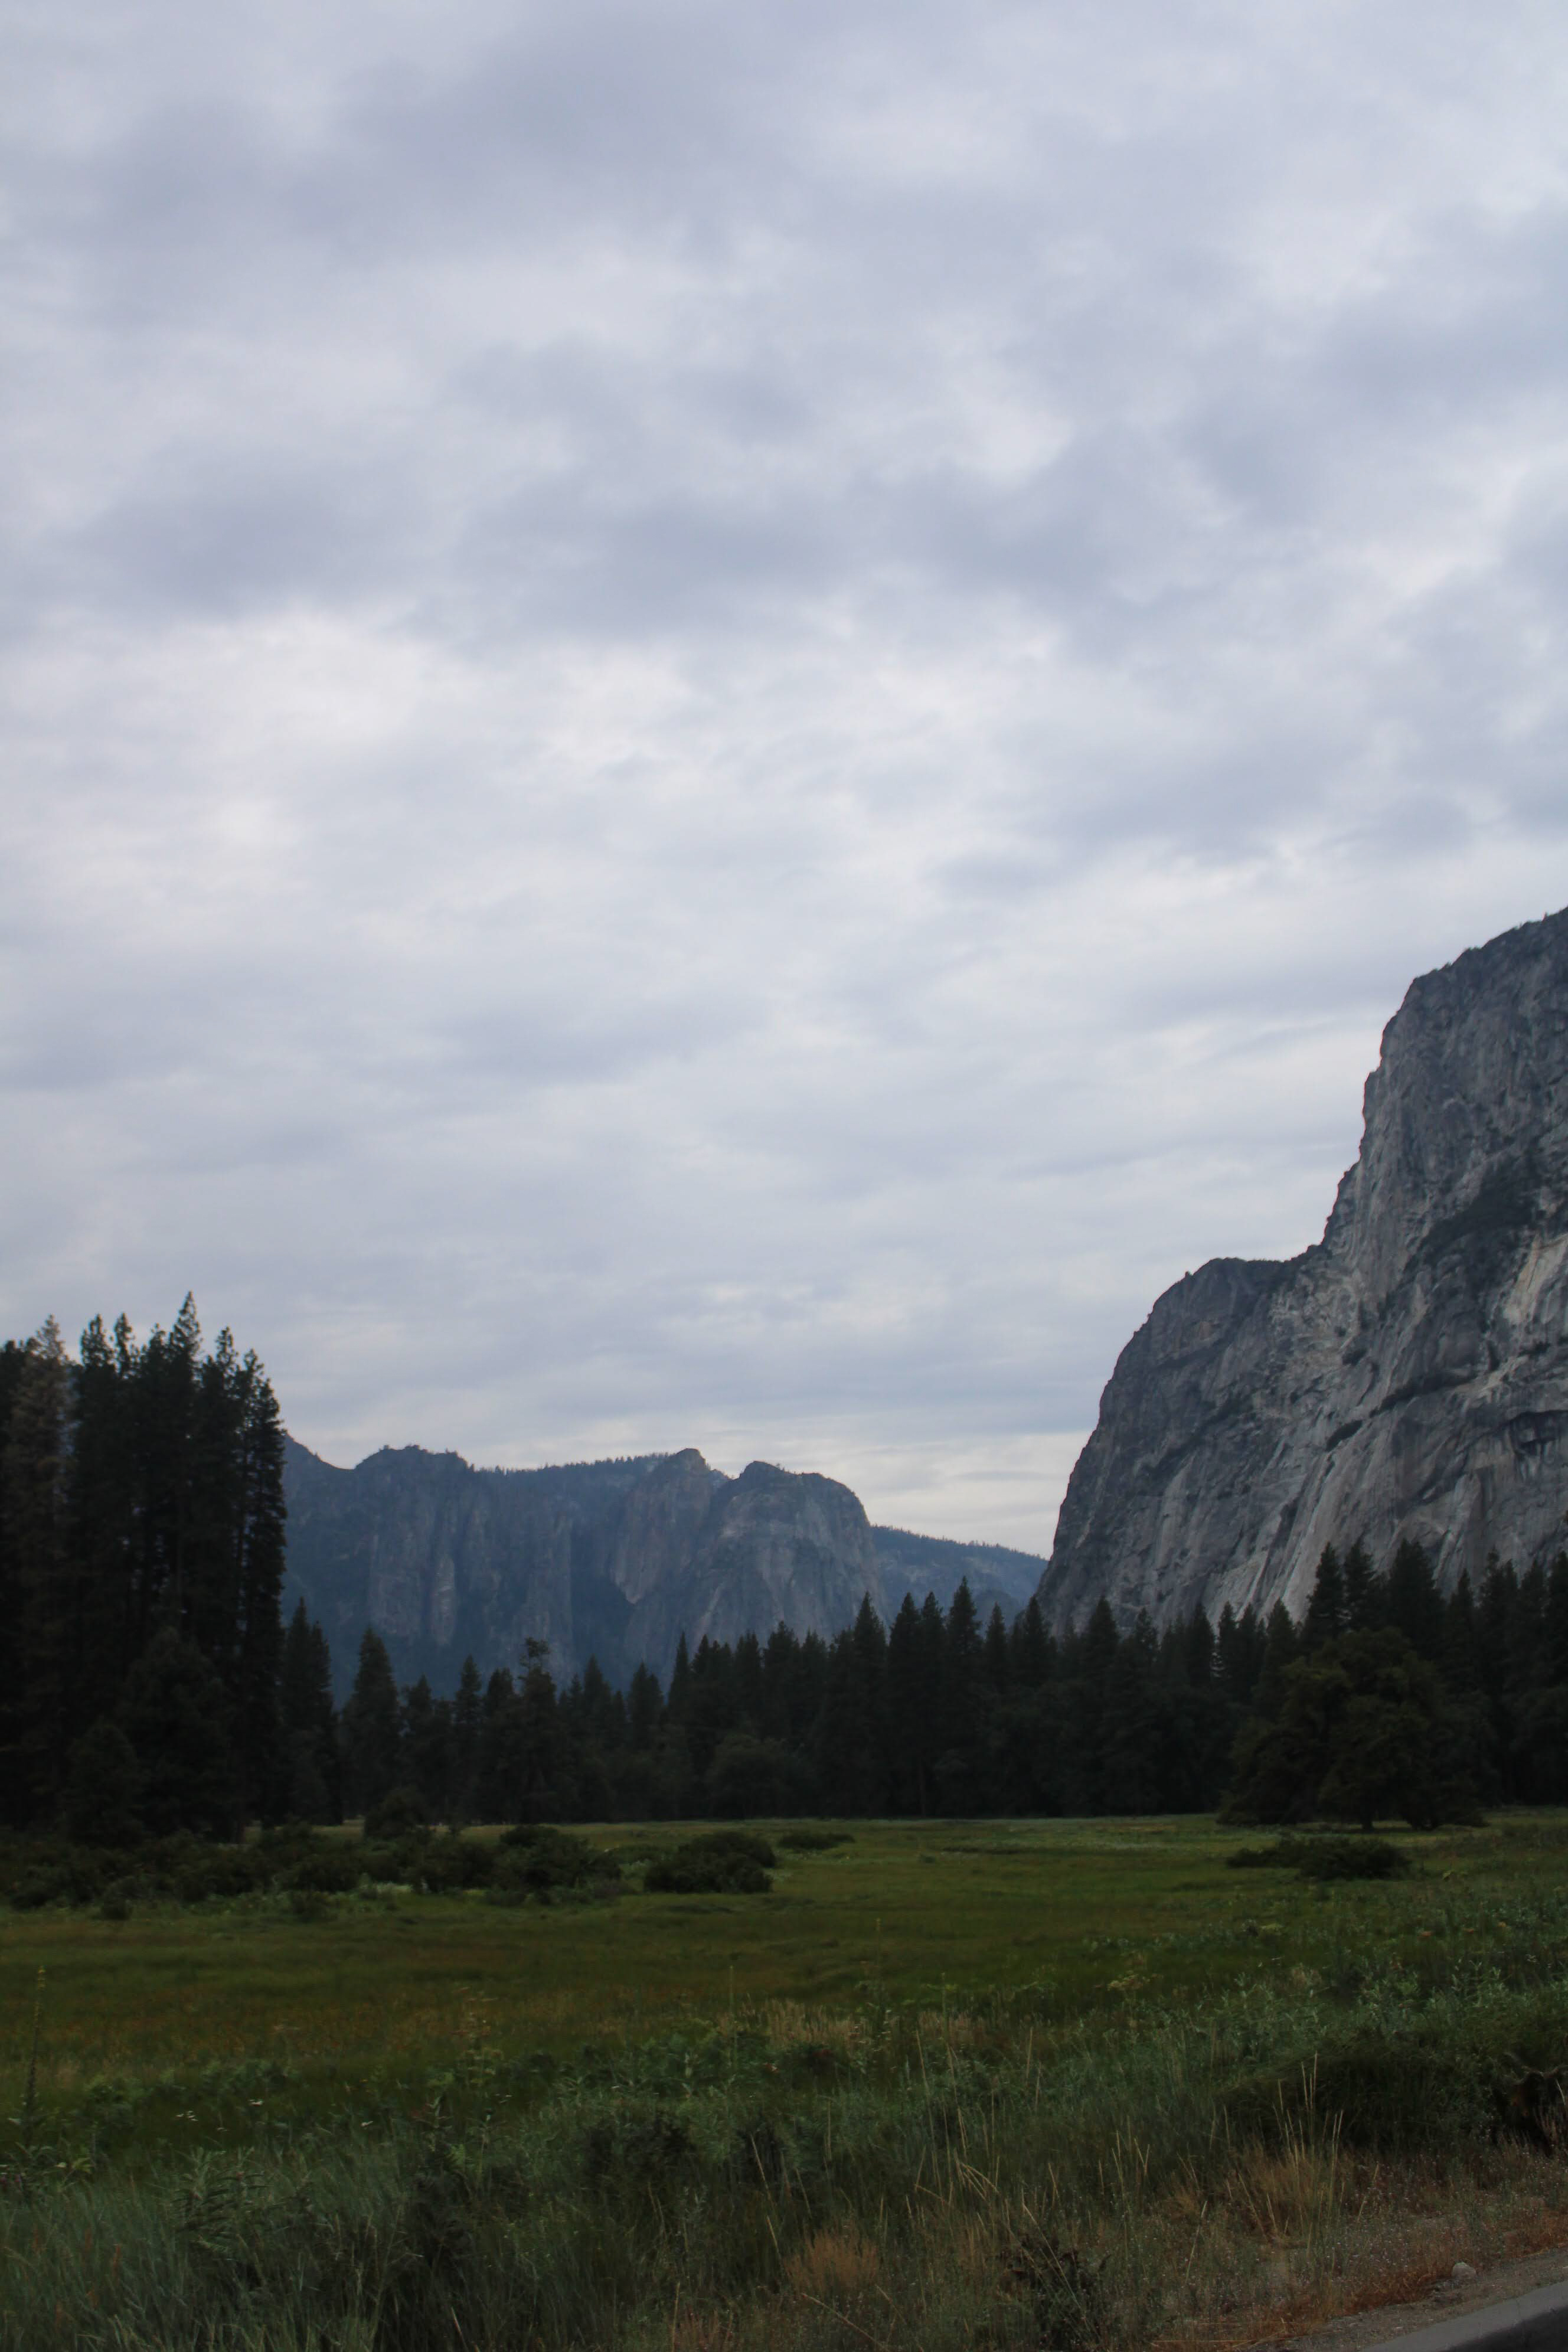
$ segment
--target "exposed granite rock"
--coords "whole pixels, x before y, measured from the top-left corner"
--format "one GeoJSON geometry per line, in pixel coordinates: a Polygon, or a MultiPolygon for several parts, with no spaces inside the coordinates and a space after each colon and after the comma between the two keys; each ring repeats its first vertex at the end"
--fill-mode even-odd
{"type": "Polygon", "coordinates": [[[352,1679],[360,1636],[368,1622],[386,1639],[400,1680],[426,1673],[437,1689],[448,1689],[469,1652],[484,1672],[517,1662],[528,1635],[549,1641],[555,1672],[567,1678],[595,1654],[611,1678],[623,1680],[640,1660],[666,1677],[679,1638],[732,1641],[748,1629],[764,1636],[778,1622],[829,1636],[852,1621],[865,1594],[882,1604],[882,1570],[862,1506],[847,1487],[827,1478],[753,1463],[737,1480],[711,1469],[698,1452],[525,1472],[475,1469],[454,1454],[385,1449],[352,1470],[334,1469],[290,1440],[286,1459],[289,1537],[287,1607],[301,1595],[328,1634],[340,1685],[352,1679]]]}
{"type": "Polygon", "coordinates": [[[685,1572],[650,1591],[628,1629],[642,1655],[655,1662],[671,1657],[683,1629],[692,1648],[703,1638],[730,1643],[750,1630],[763,1635],[782,1621],[797,1633],[830,1635],[852,1621],[865,1596],[879,1599],[879,1578],[871,1531],[860,1502],[846,1486],[818,1475],[795,1473],[754,1462],[734,1481],[725,1480],[716,1492],[685,1572]]]}
{"type": "Polygon", "coordinates": [[[351,1470],[330,1465],[290,1439],[285,1453],[285,1489],[289,1513],[286,1609],[302,1596],[327,1634],[340,1687],[351,1681],[362,1632],[371,1623],[385,1639],[401,1679],[426,1673],[439,1690],[451,1687],[464,1656],[471,1652],[483,1670],[516,1663],[529,1635],[549,1641],[556,1667],[570,1675],[594,1653],[616,1665],[632,1604],[609,1574],[609,1554],[618,1514],[641,1484],[663,1467],[658,1456],[524,1472],[476,1470],[455,1454],[434,1454],[416,1447],[383,1450],[351,1470]]]}
{"type": "Polygon", "coordinates": [[[711,1469],[699,1451],[691,1447],[657,1462],[626,1496],[617,1517],[607,1569],[612,1580],[634,1605],[680,1588],[718,1494],[729,1482],[711,1469]]]}
{"type": "Polygon", "coordinates": [[[1321,1242],[1288,1264],[1216,1259],[1167,1290],[1121,1355],[1065,1497],[1040,1600],[1054,1622],[1080,1621],[1102,1593],[1124,1623],[1142,1606],[1159,1622],[1194,1607],[1304,1605],[1323,1545],[1363,1537],[1380,1559],[1405,1536],[1427,1545],[1446,1585],[1480,1570],[1491,1547],[1521,1563],[1561,1544],[1568,1499],[1568,912],[1508,933],[1415,982],[1384,1033],[1379,1066],[1366,1083],[1362,1153],[1342,1183],[1321,1242]]]}

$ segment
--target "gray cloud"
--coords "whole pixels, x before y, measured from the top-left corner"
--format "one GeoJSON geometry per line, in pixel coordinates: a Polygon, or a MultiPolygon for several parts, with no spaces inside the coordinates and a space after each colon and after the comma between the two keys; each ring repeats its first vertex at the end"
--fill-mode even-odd
{"type": "Polygon", "coordinates": [[[1361,1081],[1410,976],[1566,897],[1564,213],[1558,163],[1568,31],[1532,0],[1478,18],[1457,4],[1062,6],[595,5],[205,13],[166,0],[9,34],[0,694],[10,758],[0,798],[1,1303],[7,1330],[102,1310],[168,1318],[186,1288],[266,1358],[299,1433],[338,1455],[410,1438],[514,1462],[685,1442],[833,1468],[889,1517],[1037,1544],[1114,1354],[1162,1286],[1213,1252],[1289,1253],[1314,1238],[1356,1139],[1361,1081]]]}

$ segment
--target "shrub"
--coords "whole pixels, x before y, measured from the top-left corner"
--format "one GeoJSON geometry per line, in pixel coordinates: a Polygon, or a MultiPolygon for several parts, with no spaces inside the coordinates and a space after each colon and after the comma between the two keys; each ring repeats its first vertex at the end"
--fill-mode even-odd
{"type": "Polygon", "coordinates": [[[765,1893],[772,1887],[768,1871],[776,1864],[776,1855],[766,1841],[750,1832],[714,1832],[685,1842],[648,1866],[644,1884],[648,1891],[681,1894],[733,1893],[765,1893]]]}
{"type": "Polygon", "coordinates": [[[1300,1848],[1293,1863],[1301,1877],[1313,1880],[1385,1879],[1406,1874],[1411,1867],[1408,1856],[1386,1840],[1366,1835],[1281,1841],[1300,1848]]]}
{"type": "Polygon", "coordinates": [[[252,1892],[270,1880],[271,1866],[264,1860],[259,1866],[247,1849],[219,1847],[201,1850],[174,1872],[174,1893],[182,1904],[195,1904],[210,1898],[231,1899],[252,1892]]]}
{"type": "Polygon", "coordinates": [[[96,1901],[110,1878],[117,1874],[116,1858],[105,1852],[76,1846],[63,1841],[37,1841],[7,1845],[4,1853],[5,1895],[12,1907],[18,1910],[37,1909],[58,1901],[81,1906],[96,1901]]]}
{"type": "Polygon", "coordinates": [[[363,1872],[363,1856],[351,1847],[322,1844],[313,1846],[282,1874],[278,1883],[285,1892],[307,1892],[321,1895],[353,1892],[363,1872]]]}
{"type": "Polygon", "coordinates": [[[401,1851],[399,1876],[426,1893],[443,1894],[489,1886],[494,1878],[500,1849],[488,1843],[447,1835],[408,1842],[401,1851]]]}
{"type": "Polygon", "coordinates": [[[1239,1849],[1226,1858],[1229,1868],[1293,1868],[1301,1878],[1315,1881],[1360,1879],[1383,1881],[1409,1872],[1409,1857],[1386,1840],[1371,1836],[1331,1836],[1308,1837],[1287,1834],[1268,1846],[1239,1849]]]}
{"type": "Polygon", "coordinates": [[[613,1856],[599,1852],[580,1837],[549,1824],[519,1824],[503,1832],[494,1867],[491,1894],[495,1899],[520,1901],[533,1898],[545,1903],[561,1892],[607,1893],[620,1884],[620,1864],[613,1856]]]}
{"type": "Polygon", "coordinates": [[[363,1836],[367,1841],[395,1841],[405,1837],[409,1832],[427,1826],[429,1818],[424,1801],[416,1790],[405,1785],[395,1788],[365,1811],[363,1825],[363,1836]]]}

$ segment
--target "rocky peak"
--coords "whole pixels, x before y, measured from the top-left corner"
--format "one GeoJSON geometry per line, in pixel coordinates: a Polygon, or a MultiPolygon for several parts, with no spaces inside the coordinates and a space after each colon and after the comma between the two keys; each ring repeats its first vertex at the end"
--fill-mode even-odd
{"type": "Polygon", "coordinates": [[[1490,1547],[1528,1559],[1562,1539],[1568,1473],[1568,912],[1515,930],[1415,982],[1384,1033],[1379,1064],[1365,1086],[1363,1150],[1341,1184],[1321,1243],[1286,1265],[1216,1259],[1164,1293],[1120,1357],[1063,1504],[1041,1601],[1058,1622],[1081,1616],[1103,1592],[1120,1615],[1303,1601],[1323,1544],[1363,1536],[1382,1554],[1407,1534],[1429,1546],[1447,1581],[1480,1568],[1490,1547]]]}

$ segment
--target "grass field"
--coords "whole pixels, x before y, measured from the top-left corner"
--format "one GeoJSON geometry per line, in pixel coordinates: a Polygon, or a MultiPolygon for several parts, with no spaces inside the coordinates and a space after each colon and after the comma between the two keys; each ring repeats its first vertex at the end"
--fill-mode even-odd
{"type": "Polygon", "coordinates": [[[851,1824],[848,1844],[784,1854],[768,1895],[688,1898],[640,1892],[640,1864],[681,1832],[590,1832],[627,1866],[620,1900],[520,1907],[383,1888],[331,1899],[308,1918],[271,1895],[109,1918],[60,1910],[0,1915],[0,2081],[12,2146],[2,2153],[0,2343],[403,2347],[599,2343],[1236,2345],[1444,2273],[1452,2262],[1568,2236],[1560,2158],[1504,2127],[1497,2098],[1521,2072],[1568,2057],[1568,1820],[1539,1814],[1405,1843],[1411,1876],[1314,1886],[1283,1872],[1226,1868],[1239,1838],[1207,1821],[851,1824]]]}

